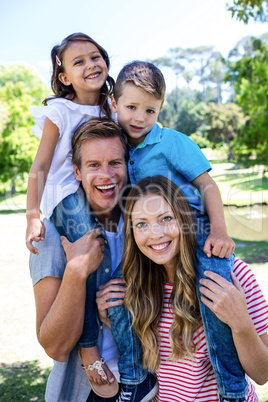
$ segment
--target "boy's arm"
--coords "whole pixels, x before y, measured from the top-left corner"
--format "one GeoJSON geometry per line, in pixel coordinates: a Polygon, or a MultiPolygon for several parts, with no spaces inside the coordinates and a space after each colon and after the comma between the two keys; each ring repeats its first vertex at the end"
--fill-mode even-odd
{"type": "Polygon", "coordinates": [[[40,219],[40,215],[39,208],[44,189],[45,184],[59,136],[59,128],[47,118],[45,122],[42,136],[37,153],[29,174],[27,192],[27,196],[26,217],[27,221],[26,238],[26,246],[31,252],[38,255],[37,248],[32,245],[33,241],[37,242],[44,239],[45,233],[45,228],[40,219]]]}
{"type": "Polygon", "coordinates": [[[224,217],[224,211],[221,196],[217,185],[207,172],[205,172],[192,181],[193,185],[198,188],[204,202],[205,207],[210,220],[210,233],[206,241],[203,250],[209,258],[213,255],[222,258],[228,258],[234,251],[235,247],[235,243],[228,235],[224,217]]]}

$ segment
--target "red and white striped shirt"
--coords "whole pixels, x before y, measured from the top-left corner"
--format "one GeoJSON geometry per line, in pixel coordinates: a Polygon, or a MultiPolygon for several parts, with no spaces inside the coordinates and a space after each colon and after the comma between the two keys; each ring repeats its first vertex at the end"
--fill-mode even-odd
{"type": "MultiPolygon", "coordinates": [[[[177,362],[168,359],[171,353],[171,348],[169,340],[169,330],[173,321],[174,315],[170,313],[169,304],[169,300],[172,290],[172,285],[165,283],[164,303],[159,328],[158,343],[159,341],[161,363],[159,368],[156,372],[159,384],[159,392],[153,400],[155,402],[189,402],[193,401],[206,402],[219,402],[217,385],[212,366],[208,354],[203,325],[202,323],[194,332],[194,342],[197,346],[194,356],[185,358],[177,362]]],[[[268,332],[268,305],[264,297],[253,273],[243,261],[236,259],[234,265],[234,273],[239,280],[245,292],[247,303],[249,313],[254,323],[256,331],[260,335],[268,332]]],[[[246,377],[248,383],[247,402],[257,402],[258,400],[254,387],[247,376],[246,377]]]]}

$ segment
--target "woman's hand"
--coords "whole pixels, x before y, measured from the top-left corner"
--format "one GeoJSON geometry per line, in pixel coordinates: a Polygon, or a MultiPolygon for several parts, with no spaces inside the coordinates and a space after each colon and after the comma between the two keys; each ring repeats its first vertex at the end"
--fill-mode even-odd
{"type": "Polygon", "coordinates": [[[101,321],[109,327],[110,327],[110,321],[107,315],[107,308],[122,305],[124,297],[126,291],[125,287],[125,283],[122,278],[110,279],[107,283],[100,286],[96,294],[96,302],[98,310],[99,317],[101,321]],[[117,300],[109,300],[111,299],[119,299],[117,300]]]}
{"type": "Polygon", "coordinates": [[[234,331],[240,331],[252,325],[252,321],[248,313],[246,299],[243,288],[233,272],[231,272],[232,284],[217,274],[207,270],[205,273],[208,279],[200,279],[201,286],[199,291],[202,293],[201,300],[207,307],[211,309],[219,319],[228,325],[234,331]]]}

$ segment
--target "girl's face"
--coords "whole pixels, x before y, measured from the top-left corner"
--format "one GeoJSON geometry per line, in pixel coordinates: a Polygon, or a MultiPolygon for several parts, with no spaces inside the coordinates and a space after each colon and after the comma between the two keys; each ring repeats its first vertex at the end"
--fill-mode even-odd
{"type": "Polygon", "coordinates": [[[60,73],[59,76],[60,81],[66,86],[73,85],[76,95],[75,101],[86,104],[97,105],[101,88],[105,82],[108,76],[108,69],[106,64],[97,47],[93,43],[86,41],[77,41],[70,44],[65,51],[62,60],[64,69],[64,73],[60,73]]]}
{"type": "Polygon", "coordinates": [[[163,265],[167,272],[169,281],[173,282],[175,270],[175,258],[179,250],[179,240],[180,232],[178,224],[171,207],[164,199],[163,197],[153,194],[149,194],[139,199],[134,205],[131,217],[132,221],[134,238],[137,245],[141,252],[157,264],[163,265]]]}

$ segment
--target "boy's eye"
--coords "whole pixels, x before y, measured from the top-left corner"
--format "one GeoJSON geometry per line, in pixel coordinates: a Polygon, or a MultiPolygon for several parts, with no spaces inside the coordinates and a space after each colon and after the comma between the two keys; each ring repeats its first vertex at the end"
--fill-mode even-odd
{"type": "Polygon", "coordinates": [[[132,105],[128,105],[127,108],[131,110],[134,110],[135,108],[136,107],[132,105]]]}
{"type": "Polygon", "coordinates": [[[156,113],[155,112],[155,111],[151,109],[147,109],[147,113],[152,114],[156,113]]]}

